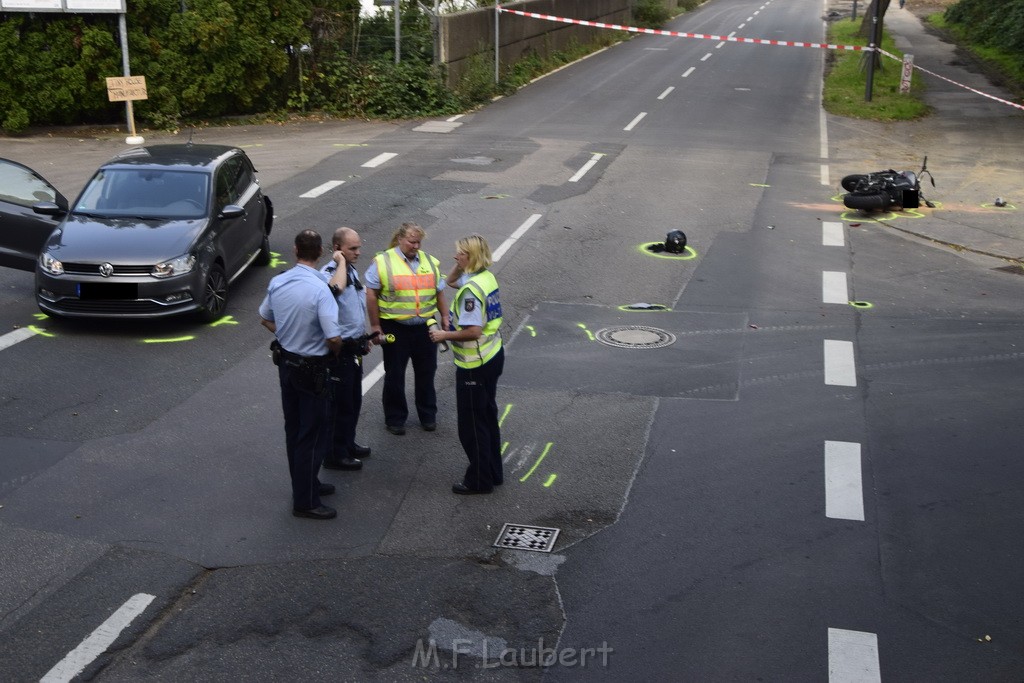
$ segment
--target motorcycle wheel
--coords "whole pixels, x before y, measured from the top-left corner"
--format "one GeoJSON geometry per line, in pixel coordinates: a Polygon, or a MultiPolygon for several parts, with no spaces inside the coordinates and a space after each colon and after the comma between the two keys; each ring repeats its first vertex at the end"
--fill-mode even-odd
{"type": "Polygon", "coordinates": [[[848,192],[852,192],[860,182],[869,176],[862,174],[851,174],[842,178],[841,183],[842,188],[848,192]]]}
{"type": "Polygon", "coordinates": [[[885,210],[891,205],[891,199],[887,193],[880,192],[869,194],[846,194],[843,198],[844,205],[848,208],[864,211],[879,210],[885,210]]]}

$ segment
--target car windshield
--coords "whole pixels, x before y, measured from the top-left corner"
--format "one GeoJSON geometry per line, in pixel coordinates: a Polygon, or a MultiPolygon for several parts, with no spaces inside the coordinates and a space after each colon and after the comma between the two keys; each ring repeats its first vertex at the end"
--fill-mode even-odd
{"type": "Polygon", "coordinates": [[[179,219],[201,218],[207,215],[208,191],[208,175],[190,171],[153,169],[102,169],[92,179],[82,192],[72,212],[107,217],[172,218],[179,219]]]}

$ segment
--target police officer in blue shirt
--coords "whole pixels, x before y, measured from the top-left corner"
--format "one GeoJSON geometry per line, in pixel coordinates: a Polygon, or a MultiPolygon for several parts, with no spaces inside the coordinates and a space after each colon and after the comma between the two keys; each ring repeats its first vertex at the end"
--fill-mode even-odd
{"type": "Polygon", "coordinates": [[[362,243],[359,235],[353,228],[341,227],[335,231],[332,239],[333,257],[320,271],[329,279],[329,286],[338,303],[342,342],[341,351],[330,363],[330,382],[333,402],[332,415],[333,436],[331,453],[324,460],[323,467],[327,469],[350,470],[362,469],[361,459],[370,455],[372,449],[356,444],[356,429],[362,402],[362,356],[369,352],[371,345],[367,332],[367,310],[365,289],[354,266],[360,256],[362,243]]]}
{"type": "Polygon", "coordinates": [[[271,347],[278,368],[286,435],[286,447],[292,486],[294,516],[316,519],[330,519],[336,516],[336,510],[321,503],[320,497],[335,492],[334,485],[319,482],[318,472],[330,446],[329,397],[327,386],[327,363],[330,356],[340,351],[341,339],[337,303],[316,265],[323,252],[321,236],[313,230],[304,230],[295,237],[296,266],[272,278],[265,298],[259,308],[262,324],[277,336],[271,347]]]}

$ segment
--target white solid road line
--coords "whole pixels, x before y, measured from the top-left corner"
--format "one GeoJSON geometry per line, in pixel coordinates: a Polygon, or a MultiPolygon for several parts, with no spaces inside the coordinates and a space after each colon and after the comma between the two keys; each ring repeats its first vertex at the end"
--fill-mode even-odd
{"type": "Polygon", "coordinates": [[[850,300],[848,294],[847,275],[845,272],[833,271],[824,271],[822,274],[822,297],[823,303],[830,304],[848,304],[850,300]]]}
{"type": "Polygon", "coordinates": [[[19,342],[29,338],[37,334],[33,329],[27,328],[20,328],[1,336],[0,337],[0,350],[8,348],[19,342]]]}
{"type": "Polygon", "coordinates": [[[824,371],[825,385],[856,386],[856,378],[853,348],[853,343],[849,341],[831,340],[825,339],[824,344],[824,371]]]}
{"type": "Polygon", "coordinates": [[[842,222],[822,222],[822,242],[823,246],[844,246],[845,242],[842,222]]]}
{"type": "Polygon", "coordinates": [[[593,153],[591,159],[587,162],[569,179],[569,182],[577,182],[605,155],[601,153],[593,153]]]}
{"type": "Polygon", "coordinates": [[[384,163],[397,156],[397,153],[382,153],[363,164],[362,167],[367,168],[374,168],[384,163]]]}
{"type": "Polygon", "coordinates": [[[81,643],[40,679],[40,683],[65,683],[71,680],[110,646],[127,626],[156,598],[152,595],[141,593],[133,596],[81,643]]]}
{"type": "Polygon", "coordinates": [[[861,459],[861,444],[851,442],[826,441],[824,446],[825,474],[826,516],[830,518],[864,521],[864,514],[861,459]]]}
{"type": "Polygon", "coordinates": [[[874,633],[828,628],[829,683],[877,683],[881,681],[878,651],[877,635],[874,633]]]}
{"type": "Polygon", "coordinates": [[[641,112],[622,130],[626,131],[630,131],[648,114],[645,112],[641,112]]]}
{"type": "Polygon", "coordinates": [[[516,229],[511,236],[502,243],[492,254],[493,261],[497,262],[517,240],[529,230],[542,216],[542,214],[533,214],[516,229]]]}
{"type": "Polygon", "coordinates": [[[316,198],[337,187],[343,184],[346,181],[336,180],[332,180],[314,188],[301,195],[300,198],[316,198]]]}

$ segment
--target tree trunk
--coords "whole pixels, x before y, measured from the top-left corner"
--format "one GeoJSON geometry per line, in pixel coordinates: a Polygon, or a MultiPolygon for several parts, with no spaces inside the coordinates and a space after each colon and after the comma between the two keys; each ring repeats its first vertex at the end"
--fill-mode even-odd
{"type": "MultiPolygon", "coordinates": [[[[881,24],[888,8],[891,0],[873,0],[863,15],[860,28],[858,35],[866,39],[870,40],[872,36],[872,28],[876,2],[881,2],[879,9],[879,23],[881,24]]],[[[881,37],[881,26],[879,28],[879,37],[881,37]]]]}

